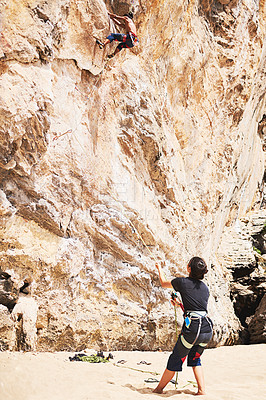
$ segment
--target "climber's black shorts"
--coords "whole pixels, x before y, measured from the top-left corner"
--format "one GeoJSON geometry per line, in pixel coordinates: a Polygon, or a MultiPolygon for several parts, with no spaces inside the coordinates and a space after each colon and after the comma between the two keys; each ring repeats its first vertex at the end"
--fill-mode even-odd
{"type": "Polygon", "coordinates": [[[126,34],[114,33],[112,33],[106,38],[110,40],[110,42],[115,41],[117,41],[122,42],[116,47],[120,50],[123,48],[132,48],[138,41],[137,37],[131,32],[126,34]]]}

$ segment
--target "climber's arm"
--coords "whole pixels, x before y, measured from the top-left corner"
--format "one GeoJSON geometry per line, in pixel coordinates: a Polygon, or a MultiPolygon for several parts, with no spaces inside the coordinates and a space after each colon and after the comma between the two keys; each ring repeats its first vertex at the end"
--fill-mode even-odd
{"type": "Polygon", "coordinates": [[[108,11],[108,15],[114,20],[115,20],[119,21],[116,23],[125,23],[126,19],[126,17],[115,15],[117,14],[109,13],[108,11]]]}
{"type": "Polygon", "coordinates": [[[117,25],[121,27],[124,27],[126,25],[123,23],[121,23],[115,19],[113,19],[113,22],[117,25]]]}

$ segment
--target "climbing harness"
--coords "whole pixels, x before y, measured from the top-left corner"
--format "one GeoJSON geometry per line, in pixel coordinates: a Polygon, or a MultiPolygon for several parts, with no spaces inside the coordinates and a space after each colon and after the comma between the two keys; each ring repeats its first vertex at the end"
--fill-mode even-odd
{"type": "Polygon", "coordinates": [[[200,334],[201,329],[202,325],[202,321],[205,317],[212,331],[213,328],[209,319],[206,311],[187,311],[184,315],[184,320],[186,328],[189,328],[190,325],[193,320],[197,320],[199,322],[197,332],[194,340],[193,343],[188,343],[184,337],[185,336],[181,335],[180,339],[183,345],[187,348],[192,348],[196,342],[200,334]]]}
{"type": "MultiPolygon", "coordinates": [[[[185,316],[185,321],[187,318],[190,322],[193,320],[199,320],[199,329],[200,329],[202,324],[202,320],[205,318],[209,325],[212,331],[212,325],[208,316],[207,312],[205,311],[186,311],[185,316]]],[[[197,336],[195,340],[194,343],[197,339],[197,336]]],[[[190,323],[189,324],[190,326],[190,323]]]]}

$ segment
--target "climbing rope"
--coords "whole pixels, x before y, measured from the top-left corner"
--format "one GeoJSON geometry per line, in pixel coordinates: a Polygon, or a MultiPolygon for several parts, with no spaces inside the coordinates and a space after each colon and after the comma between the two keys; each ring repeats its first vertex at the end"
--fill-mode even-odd
{"type": "MultiPolygon", "coordinates": [[[[177,314],[176,305],[174,305],[175,317],[175,323],[176,335],[177,340],[178,338],[178,327],[177,318],[177,314]]],[[[175,387],[176,390],[178,378],[178,371],[176,371],[175,387]]]]}
{"type": "Polygon", "coordinates": [[[139,372],[155,375],[159,375],[161,374],[154,371],[147,371],[131,367],[120,365],[116,364],[118,363],[113,363],[113,365],[120,368],[124,368],[139,372]]]}

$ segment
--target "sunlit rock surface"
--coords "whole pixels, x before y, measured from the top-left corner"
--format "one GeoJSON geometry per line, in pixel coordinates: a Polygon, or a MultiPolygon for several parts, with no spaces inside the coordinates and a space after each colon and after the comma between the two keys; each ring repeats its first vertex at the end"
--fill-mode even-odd
{"type": "MultiPolygon", "coordinates": [[[[0,252],[1,270],[9,274],[18,290],[30,276],[32,280],[32,296],[38,304],[37,327],[37,350],[78,350],[93,346],[105,349],[170,349],[175,339],[174,313],[169,303],[170,294],[160,288],[154,261],[163,263],[166,276],[170,279],[176,272],[185,274],[187,261],[194,255],[204,256],[209,266],[207,281],[211,293],[209,312],[216,326],[212,345],[237,342],[241,328],[230,294],[233,279],[228,256],[232,249],[228,244],[228,231],[239,229],[242,220],[259,211],[266,218],[263,196],[264,155],[263,150],[265,102],[265,1],[182,1],[176,0],[139,1],[1,0],[0,5],[1,48],[0,53],[0,252]],[[101,51],[95,43],[95,37],[103,40],[115,27],[108,17],[107,10],[124,15],[132,7],[134,11],[140,44],[132,50],[124,50],[108,63],[105,57],[115,49],[114,44],[101,51]]],[[[240,240],[233,252],[237,258],[244,247],[248,249],[248,257],[254,259],[251,237],[243,244],[240,240]]],[[[182,325],[182,314],[178,311],[178,325],[182,325]]]]}

